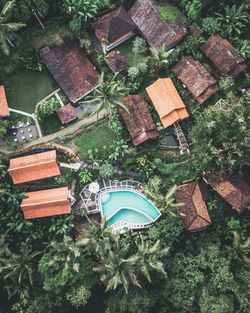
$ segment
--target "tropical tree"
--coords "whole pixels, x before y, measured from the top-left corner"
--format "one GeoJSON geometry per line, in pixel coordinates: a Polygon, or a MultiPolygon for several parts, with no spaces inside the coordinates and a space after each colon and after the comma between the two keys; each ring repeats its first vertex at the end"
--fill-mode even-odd
{"type": "Polygon", "coordinates": [[[156,71],[158,71],[167,65],[168,61],[167,58],[173,51],[173,49],[172,49],[167,52],[165,51],[165,47],[163,44],[159,50],[158,50],[154,48],[150,48],[150,50],[152,57],[153,61],[153,65],[156,71]]]}
{"type": "Polygon", "coordinates": [[[8,22],[8,21],[10,17],[10,13],[15,5],[17,1],[13,0],[7,2],[0,13],[0,42],[1,48],[4,54],[9,55],[10,49],[9,51],[9,46],[15,47],[14,46],[13,41],[17,39],[18,36],[17,36],[16,32],[22,28],[26,26],[26,24],[19,22],[8,22]]]}
{"type": "Polygon", "coordinates": [[[125,87],[123,83],[120,81],[116,81],[117,74],[116,76],[115,74],[111,80],[106,80],[104,76],[104,72],[100,76],[99,80],[99,84],[97,88],[96,88],[91,96],[89,96],[89,100],[84,101],[81,103],[90,104],[97,104],[99,105],[97,111],[97,113],[104,109],[106,110],[109,116],[111,116],[113,107],[118,107],[123,109],[127,112],[129,113],[128,109],[126,107],[123,103],[122,100],[126,95],[129,91],[129,89],[125,87]]]}
{"type": "Polygon", "coordinates": [[[83,235],[78,241],[79,244],[84,245],[91,244],[94,248],[96,252],[102,256],[104,256],[111,247],[114,240],[114,236],[112,233],[111,228],[108,227],[107,222],[105,218],[106,217],[102,218],[101,223],[98,223],[92,220],[87,216],[86,217],[90,225],[88,228],[86,228],[83,235]]]}
{"type": "Polygon", "coordinates": [[[162,273],[166,278],[166,273],[164,269],[164,265],[162,261],[160,259],[165,256],[166,256],[169,250],[169,248],[162,248],[160,244],[160,240],[159,239],[154,243],[153,244],[149,241],[144,242],[142,235],[140,234],[141,241],[140,243],[136,243],[138,250],[135,255],[134,257],[138,270],[139,271],[144,275],[149,282],[151,282],[150,273],[150,271],[154,270],[159,272],[162,273]]]}
{"type": "Polygon", "coordinates": [[[80,173],[79,172],[80,182],[84,184],[90,181],[91,181],[92,176],[91,172],[87,169],[82,169],[80,173]]]}
{"type": "Polygon", "coordinates": [[[108,163],[106,163],[102,165],[100,169],[100,176],[108,178],[112,176],[114,172],[114,169],[112,165],[108,163]]]}
{"type": "Polygon", "coordinates": [[[228,256],[229,260],[238,260],[243,263],[246,264],[250,264],[250,259],[249,255],[250,251],[250,237],[248,237],[246,241],[242,243],[241,240],[241,238],[238,232],[237,231],[233,231],[233,241],[232,246],[226,246],[226,249],[228,253],[228,256]]]}
{"type": "Polygon", "coordinates": [[[0,241],[0,273],[6,286],[4,287],[8,290],[9,298],[16,294],[25,294],[28,298],[30,288],[33,284],[34,265],[33,260],[35,257],[41,253],[41,251],[32,252],[29,245],[29,238],[24,242],[22,242],[20,250],[21,254],[18,254],[11,252],[8,246],[5,242],[5,238],[1,236],[0,241]]]}
{"type": "Polygon", "coordinates": [[[129,284],[137,286],[141,288],[136,276],[135,271],[135,265],[138,258],[133,256],[126,258],[129,248],[129,244],[125,245],[121,248],[119,242],[119,237],[117,237],[112,252],[111,248],[108,252],[107,257],[101,258],[99,266],[93,268],[93,271],[101,273],[101,281],[106,283],[106,292],[112,289],[114,290],[120,285],[122,285],[126,293],[128,293],[129,284]]]}
{"type": "Polygon", "coordinates": [[[161,191],[161,184],[162,180],[158,177],[154,177],[153,179],[149,179],[149,180],[148,184],[143,187],[143,190],[146,195],[147,196],[151,199],[159,210],[165,213],[170,214],[174,216],[176,216],[176,210],[179,206],[180,207],[184,205],[181,203],[175,203],[174,204],[175,200],[174,196],[177,189],[176,185],[173,186],[165,193],[161,191]]]}

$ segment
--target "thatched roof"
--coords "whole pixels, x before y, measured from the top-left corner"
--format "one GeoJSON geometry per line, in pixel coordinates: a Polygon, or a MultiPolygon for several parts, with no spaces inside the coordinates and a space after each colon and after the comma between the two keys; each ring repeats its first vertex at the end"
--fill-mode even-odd
{"type": "Polygon", "coordinates": [[[172,21],[163,20],[158,10],[160,5],[154,0],[137,0],[133,7],[128,12],[134,22],[142,34],[146,39],[150,45],[154,48],[158,50],[163,44],[167,49],[176,43],[183,37],[187,34],[186,27],[182,24],[172,21]]]}
{"type": "Polygon", "coordinates": [[[138,145],[150,138],[154,138],[160,135],[158,132],[146,104],[143,100],[142,95],[128,95],[123,101],[130,113],[130,114],[121,109],[121,113],[123,118],[132,138],[134,145],[138,145]]]}
{"type": "Polygon", "coordinates": [[[51,73],[52,75],[69,99],[73,103],[77,101],[90,92],[95,87],[98,85],[99,75],[97,71],[93,65],[87,57],[85,52],[81,49],[77,43],[67,42],[60,46],[51,49],[48,47],[43,48],[41,51],[45,65],[51,73]]]}
{"type": "Polygon", "coordinates": [[[184,103],[181,98],[171,79],[172,78],[160,78],[152,84],[146,88],[146,90],[159,116],[162,123],[165,128],[173,124],[177,121],[185,118],[189,116],[184,103]]]}
{"type": "Polygon", "coordinates": [[[203,67],[199,61],[194,60],[192,56],[183,56],[179,62],[171,69],[175,74],[182,82],[182,83],[186,85],[189,90],[193,95],[198,102],[202,104],[205,101],[219,89],[218,85],[212,75],[203,67]]]}
{"type": "Polygon", "coordinates": [[[104,59],[109,67],[115,74],[121,72],[128,64],[124,56],[117,50],[113,50],[104,57],[104,59]]]}
{"type": "Polygon", "coordinates": [[[124,8],[122,6],[110,12],[103,16],[95,22],[92,25],[98,38],[101,40],[103,39],[107,40],[109,44],[113,43],[123,37],[129,33],[134,32],[134,31],[136,27],[134,23],[124,8]]]}
{"type": "Polygon", "coordinates": [[[199,183],[196,181],[178,186],[175,196],[177,203],[184,203],[184,206],[178,208],[179,213],[181,213],[181,217],[185,226],[188,231],[197,231],[201,230],[205,228],[211,224],[211,220],[207,210],[206,204],[202,197],[201,191],[199,187],[199,183]]]}
{"type": "Polygon", "coordinates": [[[244,180],[238,176],[234,175],[229,176],[225,174],[221,176],[218,173],[214,172],[213,173],[205,174],[204,179],[217,193],[235,209],[241,213],[250,201],[250,187],[246,184],[244,180]]]}
{"type": "Polygon", "coordinates": [[[227,74],[232,76],[232,78],[236,76],[247,68],[247,66],[244,62],[243,58],[237,51],[228,41],[217,34],[218,35],[213,35],[209,37],[209,38],[201,47],[202,52],[208,57],[218,71],[223,75],[227,74]]]}
{"type": "Polygon", "coordinates": [[[68,123],[73,120],[77,118],[77,116],[74,109],[71,105],[72,104],[68,104],[66,105],[61,107],[56,111],[62,123],[64,124],[68,123]]]}

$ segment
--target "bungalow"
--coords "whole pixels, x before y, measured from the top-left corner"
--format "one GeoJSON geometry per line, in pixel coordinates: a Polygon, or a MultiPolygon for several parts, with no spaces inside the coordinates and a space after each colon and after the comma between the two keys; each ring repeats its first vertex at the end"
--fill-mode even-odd
{"type": "Polygon", "coordinates": [[[245,181],[238,176],[234,175],[227,175],[225,174],[221,176],[218,173],[214,172],[212,173],[204,174],[203,178],[205,182],[211,186],[214,190],[238,212],[241,213],[250,201],[250,188],[245,182],[245,181]]]}
{"type": "Polygon", "coordinates": [[[128,64],[124,56],[116,49],[112,51],[105,56],[104,59],[107,64],[112,71],[113,73],[117,74],[123,70],[128,64]]]}
{"type": "Polygon", "coordinates": [[[40,191],[30,192],[25,193],[26,199],[23,199],[20,206],[21,206],[25,219],[39,218],[44,217],[57,215],[62,214],[67,214],[71,212],[68,197],[69,192],[67,187],[63,187],[61,188],[49,189],[40,191]]]}
{"type": "Polygon", "coordinates": [[[59,167],[56,161],[56,150],[51,150],[53,151],[48,151],[14,158],[10,159],[10,163],[8,171],[12,178],[14,184],[17,184],[46,178],[60,175],[59,167]]]}
{"type": "Polygon", "coordinates": [[[175,196],[177,203],[184,203],[183,207],[178,208],[178,212],[179,212],[184,224],[184,226],[188,231],[193,232],[200,231],[211,225],[211,220],[207,210],[206,204],[203,198],[199,185],[198,181],[195,181],[178,186],[176,191],[175,196]]]}
{"type": "Polygon", "coordinates": [[[217,34],[210,36],[208,40],[200,47],[202,52],[206,55],[213,65],[221,75],[229,75],[235,77],[247,68],[247,66],[244,62],[243,58],[237,51],[228,41],[217,34]]]}
{"type": "Polygon", "coordinates": [[[165,128],[173,124],[179,120],[188,117],[189,115],[182,100],[177,91],[171,79],[172,78],[160,78],[152,84],[146,88],[146,90],[157,112],[164,127],[165,128]]]}
{"type": "Polygon", "coordinates": [[[133,6],[128,13],[137,27],[141,33],[146,39],[150,46],[158,50],[159,50],[163,44],[167,50],[171,49],[175,45],[187,34],[186,27],[182,24],[173,21],[165,20],[162,18],[158,10],[160,6],[155,0],[137,0],[133,6]]]}
{"type": "Polygon", "coordinates": [[[8,117],[10,115],[7,101],[5,91],[4,86],[0,86],[0,119],[4,117],[8,117]]]}
{"type": "Polygon", "coordinates": [[[99,79],[99,74],[94,66],[87,57],[85,52],[81,50],[77,43],[67,42],[60,46],[50,49],[48,46],[42,49],[41,50],[44,62],[46,66],[58,84],[62,89],[71,102],[75,103],[83,97],[90,93],[98,85],[99,79]]]}
{"type": "Polygon", "coordinates": [[[74,109],[71,104],[67,104],[67,105],[61,107],[56,111],[63,125],[64,124],[69,123],[77,118],[77,116],[74,109]]]}
{"type": "Polygon", "coordinates": [[[183,56],[179,62],[171,69],[177,77],[181,80],[183,84],[187,86],[188,89],[192,94],[197,101],[201,104],[205,101],[212,95],[219,90],[218,84],[211,74],[203,67],[199,61],[194,60],[192,56],[183,56]]]}
{"type": "Polygon", "coordinates": [[[108,13],[100,18],[96,22],[92,23],[96,36],[101,44],[102,45],[103,53],[105,54],[112,49],[133,36],[134,36],[134,32],[136,27],[134,23],[130,17],[125,9],[122,6],[108,13]]]}
{"type": "Polygon", "coordinates": [[[120,110],[125,123],[131,136],[134,145],[138,145],[150,138],[154,138],[159,136],[156,126],[148,109],[148,108],[141,95],[128,95],[123,101],[123,102],[129,110],[130,114],[123,110],[120,110]]]}

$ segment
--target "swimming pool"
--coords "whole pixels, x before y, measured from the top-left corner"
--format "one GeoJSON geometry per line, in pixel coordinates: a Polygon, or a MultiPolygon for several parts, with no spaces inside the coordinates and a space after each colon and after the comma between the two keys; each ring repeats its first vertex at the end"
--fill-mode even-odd
{"type": "Polygon", "coordinates": [[[159,218],[161,214],[155,206],[141,194],[135,191],[127,190],[114,190],[110,191],[106,191],[101,193],[99,199],[99,206],[101,210],[101,215],[106,217],[109,226],[113,226],[119,222],[123,222],[124,227],[135,228],[140,228],[147,227],[159,218]]]}

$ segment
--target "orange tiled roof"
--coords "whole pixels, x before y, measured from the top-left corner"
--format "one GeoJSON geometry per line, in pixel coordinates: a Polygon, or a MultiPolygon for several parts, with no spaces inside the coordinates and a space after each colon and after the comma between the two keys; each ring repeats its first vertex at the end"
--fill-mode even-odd
{"type": "Polygon", "coordinates": [[[10,165],[8,170],[13,180],[14,184],[16,184],[55,176],[60,175],[59,167],[56,161],[56,150],[49,151],[16,158],[10,159],[10,165]]]}
{"type": "Polygon", "coordinates": [[[180,119],[183,119],[189,116],[188,112],[186,110],[185,105],[182,100],[177,91],[171,79],[172,78],[160,78],[155,82],[146,88],[146,90],[159,116],[162,123],[165,128],[171,125],[180,119]]]}
{"type": "Polygon", "coordinates": [[[7,101],[5,91],[4,86],[0,86],[0,118],[5,116],[9,116],[9,110],[7,101]]]}
{"type": "Polygon", "coordinates": [[[29,192],[25,194],[28,198],[22,200],[21,207],[23,211],[25,219],[37,218],[56,215],[70,213],[70,208],[68,200],[68,187],[61,187],[63,188],[58,188],[39,191],[29,192]]]}

